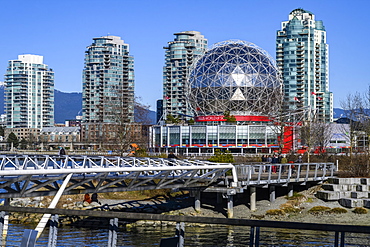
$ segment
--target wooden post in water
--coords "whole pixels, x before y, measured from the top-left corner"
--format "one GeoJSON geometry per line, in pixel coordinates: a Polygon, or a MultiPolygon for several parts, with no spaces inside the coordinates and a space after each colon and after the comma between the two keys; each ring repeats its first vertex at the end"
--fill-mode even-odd
{"type": "MultiPolygon", "coordinates": [[[[1,211],[0,214],[0,232],[3,232],[4,226],[4,219],[6,214],[5,211],[1,211]]],[[[0,244],[3,246],[5,246],[5,242],[3,245],[2,241],[3,243],[3,234],[0,234],[0,244]]]]}
{"type": "Polygon", "coordinates": [[[110,219],[109,230],[108,243],[108,247],[116,247],[117,242],[117,238],[118,222],[118,218],[113,218],[115,219],[110,219]]]}
{"type": "Polygon", "coordinates": [[[36,243],[36,239],[37,235],[38,232],[36,230],[26,229],[25,229],[20,246],[21,247],[34,247],[36,243]]]}
{"type": "Polygon", "coordinates": [[[59,218],[57,214],[53,215],[52,215],[51,219],[50,224],[49,236],[48,247],[57,247],[57,238],[58,222],[58,218],[59,218]]]}
{"type": "MultiPolygon", "coordinates": [[[[2,219],[2,229],[1,227],[2,232],[1,237],[2,239],[1,244],[4,246],[6,246],[6,241],[8,230],[9,218],[9,214],[5,212],[2,219]]],[[[5,198],[4,202],[4,206],[9,206],[10,202],[10,198],[5,198]]]]}
{"type": "Polygon", "coordinates": [[[184,222],[177,222],[176,225],[176,235],[174,236],[178,237],[178,243],[177,247],[184,247],[184,238],[185,226],[184,222]]]}

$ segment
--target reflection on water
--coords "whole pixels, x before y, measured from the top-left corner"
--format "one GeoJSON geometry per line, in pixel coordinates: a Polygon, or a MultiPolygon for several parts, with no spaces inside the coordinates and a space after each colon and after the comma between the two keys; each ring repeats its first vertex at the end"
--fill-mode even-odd
{"type": "MultiPolygon", "coordinates": [[[[221,226],[214,226],[212,227],[186,227],[185,232],[185,246],[214,247],[243,247],[249,244],[250,227],[221,226]]],[[[334,232],[326,232],[263,228],[260,230],[260,246],[334,246],[334,232]]],[[[150,246],[159,246],[161,238],[173,237],[175,233],[175,227],[141,227],[134,231],[127,231],[121,228],[118,233],[117,246],[133,247],[150,246]]],[[[108,240],[108,229],[90,229],[82,228],[64,227],[58,229],[58,233],[57,246],[98,246],[107,246],[108,240]]],[[[24,229],[35,229],[29,226],[17,225],[10,225],[6,246],[20,246],[20,244],[24,229]]],[[[370,236],[366,234],[354,234],[346,233],[346,246],[357,246],[361,247],[370,246],[370,236]]],[[[47,246],[48,238],[48,230],[47,227],[35,246],[47,246]]]]}

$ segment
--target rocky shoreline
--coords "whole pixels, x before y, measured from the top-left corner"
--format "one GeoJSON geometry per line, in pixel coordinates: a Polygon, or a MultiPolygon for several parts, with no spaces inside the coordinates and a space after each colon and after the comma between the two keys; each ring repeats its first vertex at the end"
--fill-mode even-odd
{"type": "MultiPolygon", "coordinates": [[[[253,212],[244,204],[237,201],[234,206],[234,218],[246,219],[286,221],[316,223],[340,224],[355,225],[370,225],[370,213],[362,214],[353,213],[353,209],[344,208],[336,201],[323,201],[315,197],[315,192],[321,188],[317,186],[299,193],[299,197],[293,198],[279,197],[272,203],[266,200],[261,200],[257,201],[257,210],[253,212]],[[326,210],[311,213],[310,209],[317,206],[323,206],[331,209],[336,208],[341,208],[346,209],[347,213],[338,213],[326,210]]],[[[193,207],[193,199],[186,194],[171,198],[161,197],[153,198],[149,200],[126,200],[100,199],[100,203],[94,202],[90,204],[86,202],[78,201],[67,196],[66,202],[61,207],[65,209],[94,210],[126,212],[151,213],[158,213],[174,215],[180,215],[221,218],[226,218],[226,204],[215,205],[214,201],[206,198],[202,202],[202,208],[200,212],[196,212],[193,207]]],[[[107,226],[109,220],[101,218],[99,219],[93,219],[85,217],[74,217],[60,216],[59,224],[86,227],[98,227],[107,226]]],[[[10,202],[10,206],[35,207],[46,207],[50,202],[51,198],[36,197],[38,198],[23,198],[15,199],[10,202]]],[[[26,224],[37,224],[41,217],[39,214],[31,214],[11,213],[9,219],[11,223],[26,224]]],[[[175,222],[145,221],[138,221],[134,222],[119,222],[129,230],[133,228],[145,226],[162,227],[175,225],[175,222]]],[[[208,226],[203,224],[186,224],[189,225],[208,226]]]]}

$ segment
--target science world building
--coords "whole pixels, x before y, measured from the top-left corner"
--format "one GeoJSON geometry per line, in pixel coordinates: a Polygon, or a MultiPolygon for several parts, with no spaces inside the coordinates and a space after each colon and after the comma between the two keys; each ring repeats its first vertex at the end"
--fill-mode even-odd
{"type": "Polygon", "coordinates": [[[253,43],[237,40],[230,40],[215,44],[194,62],[190,69],[185,91],[187,102],[192,111],[194,118],[194,123],[184,123],[180,125],[169,124],[161,126],[152,126],[152,146],[156,152],[172,151],[185,154],[194,153],[213,153],[215,149],[227,149],[233,153],[270,152],[279,148],[278,141],[278,128],[272,120],[280,110],[282,95],[282,82],[277,68],[274,61],[268,53],[253,43]]]}

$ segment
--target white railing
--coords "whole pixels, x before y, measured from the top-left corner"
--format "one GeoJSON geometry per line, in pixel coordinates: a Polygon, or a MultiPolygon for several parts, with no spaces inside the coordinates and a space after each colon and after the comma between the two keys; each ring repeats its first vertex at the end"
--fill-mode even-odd
{"type": "Polygon", "coordinates": [[[58,182],[64,179],[68,174],[72,174],[72,179],[65,192],[75,190],[82,191],[86,193],[120,191],[152,189],[177,188],[208,186],[217,181],[221,176],[223,179],[227,171],[231,170],[232,174],[233,186],[238,182],[235,168],[232,164],[222,163],[214,163],[206,161],[153,158],[88,156],[59,156],[37,155],[0,155],[0,188],[6,191],[14,197],[29,196],[38,194],[45,195],[40,191],[49,191],[53,194],[58,188],[58,182]]]}
{"type": "Polygon", "coordinates": [[[325,180],[330,177],[333,177],[336,170],[336,166],[332,163],[293,163],[281,164],[259,163],[252,163],[254,164],[242,165],[236,165],[236,169],[238,178],[243,185],[258,184],[279,184],[291,182],[297,182],[316,181],[325,180]]]}

